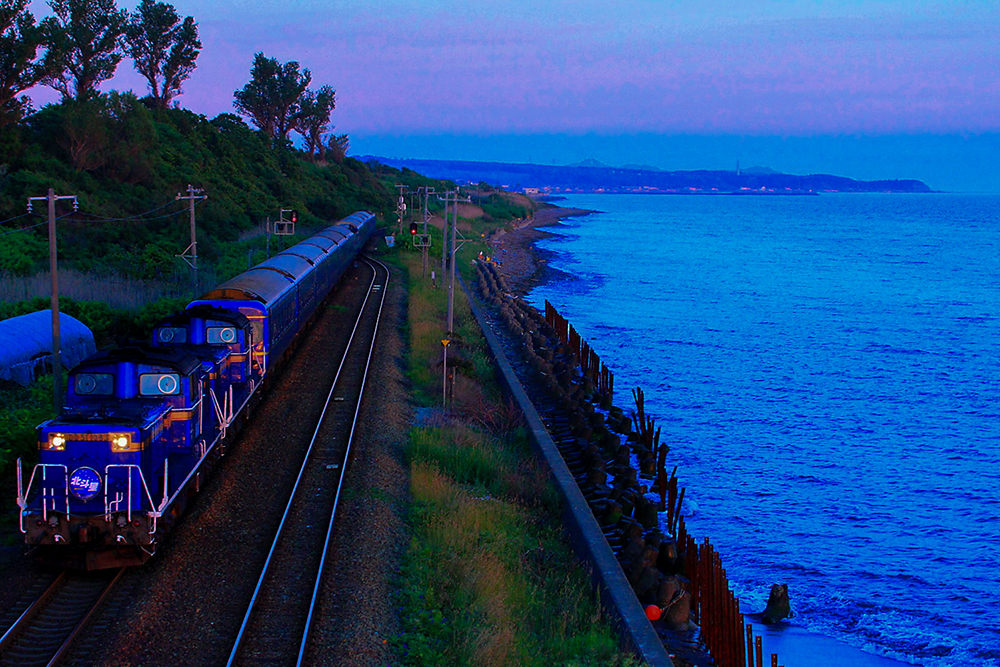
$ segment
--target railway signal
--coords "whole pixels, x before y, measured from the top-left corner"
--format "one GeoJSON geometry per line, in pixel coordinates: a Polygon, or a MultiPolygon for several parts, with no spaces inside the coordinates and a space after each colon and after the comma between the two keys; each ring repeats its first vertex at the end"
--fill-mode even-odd
{"type": "Polygon", "coordinates": [[[288,209],[279,209],[279,220],[275,222],[273,231],[275,235],[295,235],[295,224],[299,218],[296,210],[288,209]],[[290,214],[288,219],[284,218],[286,213],[290,214]]]}

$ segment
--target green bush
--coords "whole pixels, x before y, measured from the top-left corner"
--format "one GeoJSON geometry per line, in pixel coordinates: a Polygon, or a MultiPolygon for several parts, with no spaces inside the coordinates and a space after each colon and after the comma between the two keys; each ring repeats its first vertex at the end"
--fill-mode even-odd
{"type": "Polygon", "coordinates": [[[15,385],[0,387],[0,479],[6,479],[13,461],[19,457],[27,459],[27,463],[33,463],[37,458],[37,445],[35,429],[41,422],[54,417],[51,375],[39,379],[29,387],[25,388],[15,385]]]}

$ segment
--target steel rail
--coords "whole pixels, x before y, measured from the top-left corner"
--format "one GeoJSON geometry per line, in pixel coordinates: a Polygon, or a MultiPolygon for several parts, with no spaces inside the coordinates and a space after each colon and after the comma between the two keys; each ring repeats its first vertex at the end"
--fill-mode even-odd
{"type": "Polygon", "coordinates": [[[378,271],[373,267],[373,276],[354,325],[314,430],[274,538],[263,567],[226,665],[230,667],[236,662],[256,605],[267,577],[268,572],[277,550],[286,523],[295,503],[296,495],[310,459],[318,435],[326,415],[358,330],[364,317],[369,299],[378,277],[378,271]]]}
{"type": "Polygon", "coordinates": [[[100,595],[56,652],[47,665],[47,667],[54,667],[67,657],[72,646],[83,632],[85,631],[95,617],[98,611],[110,594],[118,582],[122,579],[128,568],[121,568],[115,576],[108,584],[100,595]]]}
{"type": "Polygon", "coordinates": [[[341,466],[335,495],[316,578],[296,663],[297,667],[303,664],[304,658],[316,605],[321,587],[337,510],[347,468],[346,462],[349,458],[356,430],[361,404],[363,399],[372,357],[377,337],[390,277],[390,272],[387,266],[376,260],[365,257],[365,262],[374,262],[386,271],[386,278],[381,291],[381,299],[378,307],[376,320],[366,361],[364,372],[344,455],[345,464],[341,466]]]}
{"type": "MultiPolygon", "coordinates": [[[[9,658],[8,651],[15,645],[22,634],[31,628],[36,619],[44,620],[46,612],[58,608],[58,602],[55,598],[72,582],[72,575],[65,569],[0,638],[0,655],[4,659],[9,658]]],[[[68,657],[73,646],[94,619],[101,607],[129,568],[120,568],[89,604],[53,651],[52,656],[44,663],[49,667],[55,667],[68,657]]]]}
{"type": "Polygon", "coordinates": [[[21,615],[0,638],[0,655],[2,655],[15,639],[45,607],[53,595],[61,588],[67,577],[67,571],[63,570],[46,589],[21,615]]]}

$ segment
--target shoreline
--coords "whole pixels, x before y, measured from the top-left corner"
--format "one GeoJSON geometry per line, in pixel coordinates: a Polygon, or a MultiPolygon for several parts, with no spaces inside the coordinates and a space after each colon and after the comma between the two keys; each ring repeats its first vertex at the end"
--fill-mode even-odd
{"type": "Polygon", "coordinates": [[[502,230],[486,239],[499,265],[499,269],[513,292],[522,296],[541,284],[562,278],[573,278],[571,274],[552,268],[549,263],[555,253],[537,247],[536,241],[555,236],[541,228],[558,226],[564,218],[589,215],[597,212],[589,209],[567,208],[549,204],[544,208],[537,210],[532,218],[516,222],[512,229],[502,230]]]}
{"type": "MultiPolygon", "coordinates": [[[[499,261],[499,269],[513,293],[522,297],[538,286],[557,280],[572,280],[575,275],[550,267],[548,261],[558,253],[537,248],[536,241],[554,236],[542,228],[560,225],[564,218],[587,215],[598,211],[560,207],[549,203],[549,207],[536,211],[534,218],[516,223],[512,229],[499,232],[488,240],[499,261]]],[[[790,667],[817,667],[842,664],[858,667],[911,667],[911,663],[901,659],[868,652],[854,646],[843,639],[819,633],[799,625],[795,619],[772,625],[764,625],[752,618],[750,613],[744,622],[753,625],[754,636],[763,638],[764,655],[778,654],[780,664],[790,667]]]]}

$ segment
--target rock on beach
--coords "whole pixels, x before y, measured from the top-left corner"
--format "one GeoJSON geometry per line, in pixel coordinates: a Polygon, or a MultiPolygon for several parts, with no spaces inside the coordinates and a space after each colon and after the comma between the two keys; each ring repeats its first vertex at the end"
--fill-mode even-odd
{"type": "Polygon", "coordinates": [[[500,264],[500,270],[513,293],[524,295],[534,287],[551,278],[556,271],[548,266],[547,251],[538,249],[535,244],[539,240],[553,236],[541,228],[558,224],[564,217],[586,215],[594,212],[586,209],[564,208],[550,205],[536,211],[533,217],[515,224],[512,229],[505,229],[495,233],[488,238],[488,242],[500,264]]]}

